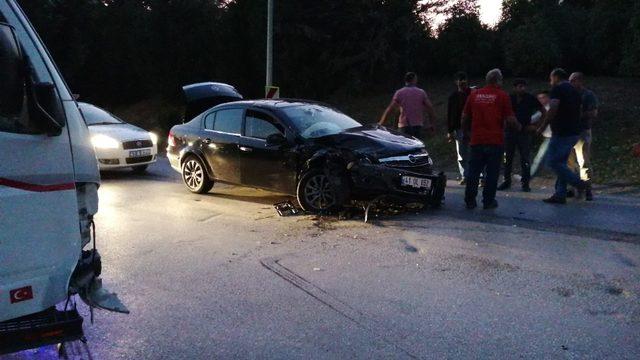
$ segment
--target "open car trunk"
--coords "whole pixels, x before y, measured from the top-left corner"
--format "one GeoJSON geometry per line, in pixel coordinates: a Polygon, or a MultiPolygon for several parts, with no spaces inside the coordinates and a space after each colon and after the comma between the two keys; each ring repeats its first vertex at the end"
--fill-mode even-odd
{"type": "Polygon", "coordinates": [[[242,95],[232,86],[227,84],[214,82],[203,82],[184,86],[183,91],[185,99],[185,114],[184,121],[187,122],[203,112],[214,106],[224,103],[241,100],[243,99],[242,95]]]}

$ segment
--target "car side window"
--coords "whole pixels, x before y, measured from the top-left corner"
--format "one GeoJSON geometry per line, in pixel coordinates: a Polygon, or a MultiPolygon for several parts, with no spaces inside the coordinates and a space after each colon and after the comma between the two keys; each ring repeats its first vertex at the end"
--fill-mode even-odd
{"type": "Polygon", "coordinates": [[[213,130],[214,128],[214,124],[216,113],[217,112],[213,112],[206,115],[204,121],[204,128],[208,130],[213,130]]]}
{"type": "Polygon", "coordinates": [[[270,116],[264,113],[252,110],[248,110],[245,117],[245,136],[260,139],[266,139],[270,135],[281,133],[282,135],[284,128],[270,116]]]}
{"type": "Polygon", "coordinates": [[[224,109],[216,112],[215,119],[213,126],[213,130],[233,134],[240,134],[241,132],[242,125],[243,109],[224,109]]]}

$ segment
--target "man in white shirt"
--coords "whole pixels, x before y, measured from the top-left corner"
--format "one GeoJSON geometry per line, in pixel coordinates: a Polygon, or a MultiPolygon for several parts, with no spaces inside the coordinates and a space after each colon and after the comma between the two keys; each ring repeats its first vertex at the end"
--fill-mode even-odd
{"type": "MultiPolygon", "coordinates": [[[[543,138],[544,138],[534,159],[531,166],[531,177],[533,178],[539,169],[544,160],[545,155],[547,151],[552,134],[551,129],[549,124],[545,129],[542,134],[543,138]]],[[[550,107],[550,99],[548,91],[542,91],[537,94],[538,100],[544,108],[548,111],[550,107]]],[[[534,124],[539,122],[544,116],[541,112],[537,112],[532,116],[531,123],[534,124]]]]}

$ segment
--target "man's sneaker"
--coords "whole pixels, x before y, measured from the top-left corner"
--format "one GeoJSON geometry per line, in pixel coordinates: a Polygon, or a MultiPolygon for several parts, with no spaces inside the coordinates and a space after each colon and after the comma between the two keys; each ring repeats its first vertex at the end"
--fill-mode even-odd
{"type": "Polygon", "coordinates": [[[494,198],[494,200],[488,203],[484,203],[483,205],[483,209],[487,210],[492,209],[494,209],[498,207],[498,203],[494,198]]]}
{"type": "Polygon", "coordinates": [[[501,191],[509,189],[511,186],[511,182],[507,181],[502,182],[496,189],[501,191]]]}
{"type": "Polygon", "coordinates": [[[530,188],[529,184],[522,184],[522,191],[525,192],[531,192],[531,188],[530,188]]]}
{"type": "Polygon", "coordinates": [[[467,179],[463,178],[459,180],[459,185],[466,185],[466,180],[467,179]]]}
{"type": "Polygon", "coordinates": [[[468,210],[472,210],[476,208],[477,207],[477,203],[476,200],[465,200],[466,206],[466,207],[468,210]]]}
{"type": "Polygon", "coordinates": [[[570,189],[571,190],[567,190],[566,194],[566,198],[572,198],[576,196],[575,192],[574,191],[570,189]]]}
{"type": "Polygon", "coordinates": [[[559,197],[555,195],[552,195],[552,196],[548,198],[543,200],[543,202],[551,204],[566,204],[566,199],[564,198],[559,197]]]}

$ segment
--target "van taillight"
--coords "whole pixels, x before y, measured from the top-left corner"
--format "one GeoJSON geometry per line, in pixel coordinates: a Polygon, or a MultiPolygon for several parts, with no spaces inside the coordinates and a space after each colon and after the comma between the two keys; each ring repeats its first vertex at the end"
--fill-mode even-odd
{"type": "Polygon", "coordinates": [[[176,146],[175,137],[173,134],[173,133],[170,132],[168,136],[168,142],[169,146],[176,146]]]}

